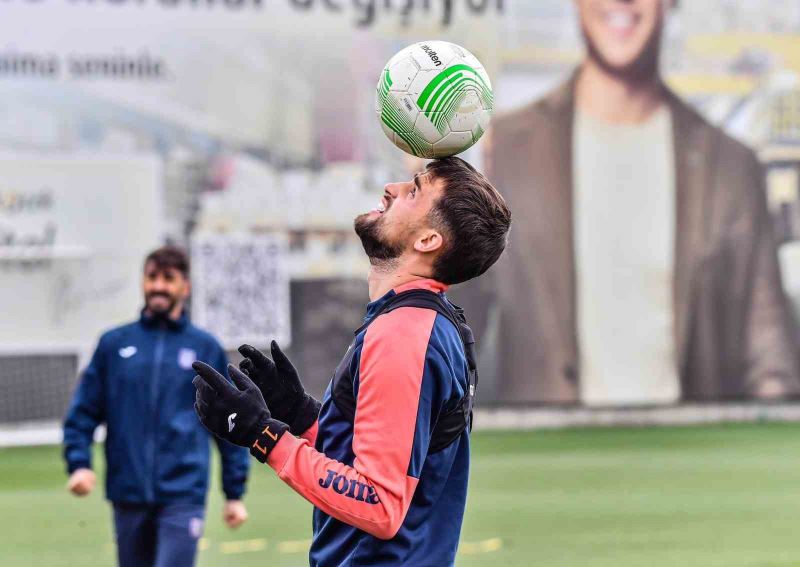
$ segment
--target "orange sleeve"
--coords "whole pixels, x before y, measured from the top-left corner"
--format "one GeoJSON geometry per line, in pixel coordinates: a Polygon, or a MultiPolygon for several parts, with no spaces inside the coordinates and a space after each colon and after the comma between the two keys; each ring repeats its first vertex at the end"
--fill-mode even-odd
{"type": "Polygon", "coordinates": [[[300,435],[300,438],[307,440],[311,446],[314,446],[315,444],[318,431],[318,420],[316,420],[307,430],[300,435]]]}
{"type": "Polygon", "coordinates": [[[359,381],[352,447],[355,458],[352,467],[334,460],[315,450],[305,433],[301,439],[285,434],[270,453],[267,462],[289,486],[327,514],[382,539],[390,539],[398,532],[408,510],[419,479],[408,474],[420,405],[431,401],[420,397],[428,344],[437,312],[427,309],[404,307],[381,316],[369,328],[364,339],[359,366],[359,381]]]}

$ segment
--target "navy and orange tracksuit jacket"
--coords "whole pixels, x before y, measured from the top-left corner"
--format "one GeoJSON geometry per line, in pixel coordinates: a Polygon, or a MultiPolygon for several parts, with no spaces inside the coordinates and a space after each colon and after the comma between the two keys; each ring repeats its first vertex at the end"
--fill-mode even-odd
{"type": "MultiPolygon", "coordinates": [[[[454,563],[465,507],[469,465],[469,432],[465,430],[455,442],[431,455],[427,450],[438,415],[461,400],[467,387],[467,362],[459,332],[447,318],[428,308],[401,307],[381,315],[355,337],[325,394],[317,422],[299,438],[285,434],[268,456],[268,463],[282,479],[315,506],[310,560],[311,566],[405,565],[442,567],[454,563]],[[355,403],[355,412],[342,411],[341,405],[355,403]]],[[[403,291],[422,288],[443,294],[446,286],[432,280],[420,280],[401,286],[368,305],[365,322],[371,319],[387,299],[403,291]]]]}

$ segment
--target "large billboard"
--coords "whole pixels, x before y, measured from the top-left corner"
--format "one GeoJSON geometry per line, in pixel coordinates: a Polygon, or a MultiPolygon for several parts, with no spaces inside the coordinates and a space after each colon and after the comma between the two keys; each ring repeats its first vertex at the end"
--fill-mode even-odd
{"type": "MultiPolygon", "coordinates": [[[[759,365],[757,356],[735,358],[739,322],[776,318],[747,312],[752,296],[731,309],[713,308],[725,281],[738,282],[730,297],[743,298],[749,279],[734,280],[732,250],[746,250],[740,241],[681,241],[681,256],[669,246],[687,232],[664,222],[616,220],[599,229],[598,238],[580,240],[597,215],[536,198],[581,190],[581,168],[570,152],[589,147],[620,148],[624,135],[611,134],[606,146],[571,146],[574,128],[592,129],[592,123],[567,110],[552,122],[503,121],[522,108],[539,117],[536,101],[570,101],[575,90],[570,78],[592,52],[581,2],[509,0],[0,0],[0,150],[15,154],[2,162],[3,182],[16,192],[24,167],[41,177],[24,188],[36,202],[38,187],[58,175],[58,202],[119,220],[63,247],[127,242],[109,250],[129,274],[148,247],[167,240],[191,246],[193,242],[277,238],[281,243],[281,292],[258,303],[276,311],[257,338],[273,332],[292,343],[292,355],[314,391],[320,392],[363,314],[368,264],[351,229],[354,215],[372,208],[386,182],[405,178],[421,166],[386,140],[375,114],[375,91],[381,69],[396,51],[416,41],[438,39],[460,43],[479,58],[492,78],[500,136],[482,140],[463,156],[486,171],[513,207],[512,243],[500,274],[493,272],[470,289],[452,289],[452,296],[463,301],[478,335],[482,402],[581,403],[592,401],[579,394],[592,366],[589,353],[603,354],[612,326],[585,329],[587,313],[613,303],[587,301],[596,292],[577,273],[592,273],[582,259],[599,256],[591,246],[619,239],[620,226],[630,228],[632,241],[646,243],[641,232],[663,228],[653,245],[627,250],[653,269],[658,309],[647,312],[658,319],[659,371],[667,370],[671,387],[652,397],[596,396],[598,405],[749,397],[774,392],[768,381],[755,388],[740,376],[729,382],[722,378],[749,364],[762,376],[783,374],[759,365]],[[694,266],[723,267],[708,277],[713,286],[697,297],[694,266]],[[717,376],[714,387],[688,376],[717,376]],[[697,348],[715,355],[697,359],[697,348]],[[125,200],[140,193],[136,208],[125,200]]],[[[694,210],[662,198],[681,187],[708,188],[721,169],[708,165],[724,153],[724,164],[742,165],[757,156],[764,171],[755,176],[752,167],[732,180],[748,180],[750,195],[767,197],[772,229],[775,246],[796,239],[800,231],[797,100],[800,71],[800,10],[795,2],[672,2],[659,29],[659,73],[675,98],[663,128],[704,125],[709,138],[685,132],[670,139],[672,166],[659,201],[668,215],[694,210]],[[728,147],[743,148],[741,154],[721,152],[728,147]]],[[[95,310],[82,323],[62,305],[46,313],[41,301],[46,288],[61,289],[55,272],[42,272],[32,280],[9,240],[1,241],[4,301],[17,317],[32,313],[5,343],[19,349],[69,338],[85,352],[102,329],[134,316],[141,302],[129,276],[123,293],[97,275],[90,278],[100,291],[115,289],[114,308],[95,310]]],[[[770,305],[778,305],[777,264],[767,264],[770,305]]],[[[792,358],[784,346],[749,344],[748,351],[792,358]]],[[[621,323],[636,326],[635,310],[616,302],[621,323]]],[[[623,31],[633,20],[607,13],[608,25],[623,31]]],[[[42,225],[31,233],[30,247],[49,238],[42,225]]],[[[622,159],[619,178],[631,178],[635,169],[622,159]]],[[[3,212],[3,233],[20,230],[3,212]]],[[[603,293],[643,287],[615,285],[612,278],[603,293]]],[[[622,202],[611,211],[635,209],[633,199],[622,202]]],[[[595,266],[600,277],[611,273],[610,264],[595,266]]],[[[59,265],[78,265],[79,259],[61,259],[59,265]]],[[[616,383],[625,395],[636,390],[616,383]]],[[[636,298],[653,307],[644,292],[636,298]]],[[[60,223],[63,232],[77,220],[60,223]]]]}

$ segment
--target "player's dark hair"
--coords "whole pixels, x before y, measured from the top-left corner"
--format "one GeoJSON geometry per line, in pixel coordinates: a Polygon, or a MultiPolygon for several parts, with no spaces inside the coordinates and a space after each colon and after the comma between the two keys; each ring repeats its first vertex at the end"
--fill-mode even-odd
{"type": "Polygon", "coordinates": [[[430,212],[430,222],[442,232],[445,240],[443,251],[435,262],[433,279],[449,285],[465,282],[482,274],[497,261],[506,246],[511,220],[511,213],[503,198],[482,173],[460,158],[451,157],[434,160],[427,165],[426,170],[434,180],[438,179],[444,181],[444,192],[430,212]]]}
{"type": "Polygon", "coordinates": [[[182,248],[171,245],[166,245],[151,252],[146,258],[144,262],[145,269],[150,262],[154,263],[157,269],[161,270],[170,269],[174,269],[182,273],[184,277],[188,278],[190,273],[190,263],[188,255],[182,248]]]}

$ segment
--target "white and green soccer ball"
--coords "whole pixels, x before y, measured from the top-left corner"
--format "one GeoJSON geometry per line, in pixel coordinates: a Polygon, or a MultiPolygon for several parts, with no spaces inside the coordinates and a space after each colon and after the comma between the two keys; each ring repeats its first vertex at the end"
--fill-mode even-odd
{"type": "Polygon", "coordinates": [[[414,44],[402,50],[389,60],[381,74],[377,88],[376,111],[383,131],[396,146],[412,155],[428,159],[451,156],[464,151],[477,142],[487,128],[493,109],[493,94],[489,77],[479,60],[463,47],[443,41],[427,41],[414,44]]]}

